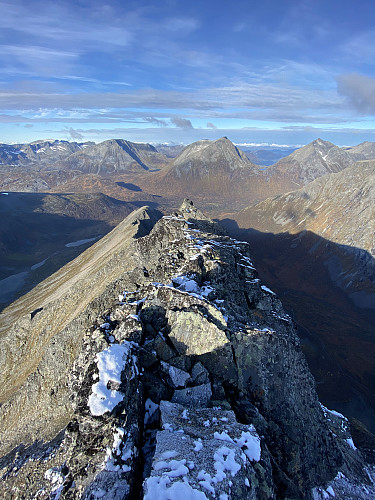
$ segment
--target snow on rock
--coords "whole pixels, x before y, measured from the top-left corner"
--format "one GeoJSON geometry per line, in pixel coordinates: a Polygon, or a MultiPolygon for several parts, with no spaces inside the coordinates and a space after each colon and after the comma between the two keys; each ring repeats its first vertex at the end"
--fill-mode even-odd
{"type": "MultiPolygon", "coordinates": [[[[183,493],[188,498],[208,498],[253,498],[249,493],[255,496],[259,481],[253,463],[260,460],[260,439],[252,425],[245,425],[238,423],[233,411],[211,408],[189,408],[188,412],[179,404],[161,400],[160,407],[163,430],[157,432],[155,453],[153,458],[151,474],[144,482],[145,499],[175,499],[175,492],[183,493]],[[183,439],[180,438],[183,430],[183,439]]],[[[266,476],[263,469],[263,485],[266,476]]],[[[268,480],[271,481],[271,473],[268,480]]]]}
{"type": "Polygon", "coordinates": [[[145,491],[144,500],[182,500],[180,499],[189,500],[208,500],[206,495],[201,491],[195,489],[187,483],[182,481],[172,482],[169,477],[161,476],[163,477],[152,477],[148,478],[144,485],[145,491]]]}
{"type": "Polygon", "coordinates": [[[329,426],[337,437],[342,439],[352,450],[356,451],[357,449],[354,443],[350,433],[350,428],[348,419],[340,413],[336,411],[328,409],[320,403],[321,408],[329,426]]]}
{"type": "Polygon", "coordinates": [[[352,449],[355,450],[357,449],[356,446],[355,446],[352,438],[349,438],[345,440],[352,449]]]}
{"type": "Polygon", "coordinates": [[[126,463],[123,462],[129,461],[133,456],[135,452],[131,449],[126,449],[124,445],[125,429],[118,427],[113,435],[114,439],[112,447],[107,449],[104,466],[105,470],[112,472],[119,472],[117,471],[127,472],[131,471],[131,467],[126,463]]]}
{"type": "Polygon", "coordinates": [[[47,480],[51,482],[52,486],[51,495],[51,499],[55,500],[59,500],[63,489],[63,484],[65,480],[65,476],[62,472],[62,467],[53,467],[45,472],[44,476],[47,480]]]}
{"type": "Polygon", "coordinates": [[[259,461],[261,456],[261,452],[260,439],[254,427],[255,426],[250,425],[248,431],[243,431],[240,438],[235,439],[236,444],[242,448],[243,448],[245,454],[250,461],[259,461]]]}
{"type": "Polygon", "coordinates": [[[336,498],[342,500],[346,499],[365,500],[375,500],[375,466],[365,466],[365,472],[367,472],[368,479],[365,481],[346,477],[340,470],[334,479],[324,486],[316,487],[312,490],[312,494],[313,500],[324,500],[336,498]]]}
{"type": "Polygon", "coordinates": [[[191,378],[189,374],[181,369],[178,368],[167,363],[163,361],[161,363],[161,367],[164,372],[168,374],[175,388],[187,387],[186,386],[186,385],[190,378],[191,378]]]}
{"type": "Polygon", "coordinates": [[[261,285],[262,290],[263,290],[273,295],[275,295],[275,293],[266,286],[265,285],[261,285]]]}
{"type": "Polygon", "coordinates": [[[91,414],[95,416],[100,416],[107,412],[111,412],[119,403],[123,401],[124,395],[120,392],[119,388],[121,384],[121,374],[126,364],[132,364],[133,376],[137,373],[136,370],[135,360],[132,354],[132,344],[126,341],[122,344],[113,344],[96,355],[96,360],[99,373],[99,381],[92,386],[92,392],[89,397],[88,404],[91,414]]]}

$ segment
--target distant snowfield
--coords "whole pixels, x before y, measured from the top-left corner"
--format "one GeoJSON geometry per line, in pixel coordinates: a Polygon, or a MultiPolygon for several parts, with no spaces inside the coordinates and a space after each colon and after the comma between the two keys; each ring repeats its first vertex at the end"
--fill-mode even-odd
{"type": "Polygon", "coordinates": [[[80,246],[84,244],[95,240],[99,238],[101,236],[97,236],[92,238],[79,240],[74,242],[72,242],[65,244],[65,247],[71,248],[69,247],[75,247],[80,246]]]}
{"type": "Polygon", "coordinates": [[[48,258],[47,258],[42,261],[38,263],[33,265],[30,269],[33,270],[35,270],[42,266],[46,262],[48,258]]]}

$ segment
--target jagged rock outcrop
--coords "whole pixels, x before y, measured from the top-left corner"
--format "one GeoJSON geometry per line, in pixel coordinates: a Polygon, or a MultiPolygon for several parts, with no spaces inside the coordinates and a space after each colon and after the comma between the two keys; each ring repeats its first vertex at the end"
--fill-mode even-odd
{"type": "Polygon", "coordinates": [[[361,488],[367,488],[367,498],[375,498],[374,490],[360,455],[339,423],[345,418],[329,412],[320,405],[292,323],[275,294],[260,282],[251,260],[249,245],[229,238],[187,200],[176,213],[156,221],[149,235],[140,218],[152,225],[154,217],[146,210],[138,211],[81,256],[5,311],[2,331],[4,376],[1,415],[3,480],[0,489],[5,498],[127,499],[138,498],[249,499],[326,498],[338,483],[344,495],[355,487],[359,498],[365,498],[361,488]]]}

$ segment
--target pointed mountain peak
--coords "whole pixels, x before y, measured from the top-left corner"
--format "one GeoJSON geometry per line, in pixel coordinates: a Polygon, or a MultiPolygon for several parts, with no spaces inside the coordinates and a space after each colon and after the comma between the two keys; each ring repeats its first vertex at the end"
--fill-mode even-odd
{"type": "MultiPolygon", "coordinates": [[[[280,160],[268,170],[270,175],[282,177],[285,186],[284,192],[300,187],[317,178],[327,174],[340,171],[354,163],[355,159],[352,154],[330,142],[318,138],[310,143],[294,151],[294,152],[280,160]],[[289,182],[289,189],[286,188],[289,182]]],[[[280,179],[276,182],[280,183],[280,179]]]]}
{"type": "Polygon", "coordinates": [[[206,171],[210,163],[217,172],[218,169],[229,170],[234,170],[240,167],[249,166],[253,165],[243,152],[236,147],[227,137],[223,137],[214,141],[206,140],[197,141],[186,147],[175,159],[174,164],[177,167],[187,162],[192,163],[203,164],[206,171]]]}
{"type": "Polygon", "coordinates": [[[328,141],[325,141],[319,138],[310,143],[310,144],[320,148],[322,147],[326,148],[337,147],[332,143],[328,141]]]}

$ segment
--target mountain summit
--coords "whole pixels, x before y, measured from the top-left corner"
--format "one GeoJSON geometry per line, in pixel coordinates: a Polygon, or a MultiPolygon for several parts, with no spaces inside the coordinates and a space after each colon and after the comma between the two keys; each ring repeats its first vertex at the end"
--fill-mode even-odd
{"type": "Polygon", "coordinates": [[[105,499],[161,498],[177,500],[184,497],[202,500],[218,498],[253,499],[323,499],[336,494],[337,498],[375,498],[375,490],[359,451],[354,448],[345,417],[320,406],[292,321],[273,292],[260,280],[253,265],[248,244],[227,237],[219,226],[205,216],[187,199],[176,213],[164,217],[146,208],[139,209],[96,244],[3,312],[1,335],[2,339],[1,452],[2,481],[0,491],[4,498],[19,498],[26,490],[28,498],[105,499]]]}
{"type": "Polygon", "coordinates": [[[358,160],[366,158],[362,155],[351,153],[329,142],[319,138],[288,155],[280,160],[274,165],[268,169],[267,173],[270,182],[280,184],[281,189],[277,192],[285,192],[296,189],[303,186],[321,176],[331,173],[337,172],[351,165],[358,160]]]}
{"type": "Polygon", "coordinates": [[[226,136],[215,141],[204,140],[196,142],[186,147],[178,156],[174,161],[170,171],[177,177],[191,179],[201,179],[211,175],[217,175],[221,173],[231,173],[239,168],[248,168],[254,166],[242,151],[237,148],[226,136]]]}
{"type": "Polygon", "coordinates": [[[173,160],[171,164],[160,176],[154,185],[161,193],[168,192],[180,197],[186,196],[198,198],[204,205],[204,201],[210,199],[210,204],[214,205],[216,200],[219,206],[224,201],[230,206],[235,200],[243,209],[253,196],[257,199],[257,190],[263,178],[260,168],[247,159],[246,155],[227,138],[224,137],[215,141],[204,140],[196,142],[188,146],[173,160]]]}

